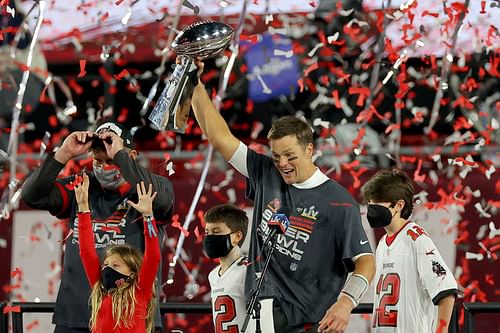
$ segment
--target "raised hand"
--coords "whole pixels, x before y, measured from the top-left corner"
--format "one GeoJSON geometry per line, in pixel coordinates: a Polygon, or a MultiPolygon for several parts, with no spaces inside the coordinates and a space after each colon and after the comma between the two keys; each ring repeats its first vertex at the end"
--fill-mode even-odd
{"type": "Polygon", "coordinates": [[[87,131],[78,131],[70,134],[64,141],[61,147],[57,151],[53,157],[59,162],[65,164],[71,159],[87,152],[92,145],[92,141],[91,139],[94,135],[94,133],[87,131]]]}
{"type": "Polygon", "coordinates": [[[83,180],[81,183],[74,186],[74,189],[76,201],[78,205],[78,211],[80,212],[84,212],[89,210],[88,195],[89,182],[89,178],[87,174],[83,172],[83,180]]]}
{"type": "MultiPolygon", "coordinates": [[[[194,86],[199,85],[197,84],[201,83],[200,77],[204,70],[204,62],[198,58],[194,58],[193,61],[194,64],[197,68],[196,77],[193,79],[192,79],[194,86]]],[[[181,58],[182,57],[178,56],[176,58],[176,64],[181,64],[182,62],[181,58]]]]}
{"type": "Polygon", "coordinates": [[[152,203],[158,193],[156,192],[153,193],[153,187],[150,183],[147,192],[146,187],[143,181],[142,181],[137,185],[138,203],[135,203],[129,200],[126,202],[131,206],[141,213],[143,215],[152,215],[153,212],[152,207],[152,203]]]}
{"type": "Polygon", "coordinates": [[[124,147],[124,143],[122,138],[115,133],[110,131],[108,131],[99,134],[99,138],[102,139],[105,147],[107,156],[111,159],[113,159],[117,152],[123,149],[124,147]]]}

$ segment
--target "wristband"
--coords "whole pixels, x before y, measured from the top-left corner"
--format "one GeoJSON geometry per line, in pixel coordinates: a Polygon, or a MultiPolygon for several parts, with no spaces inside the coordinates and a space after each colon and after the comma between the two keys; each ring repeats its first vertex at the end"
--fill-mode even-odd
{"type": "Polygon", "coordinates": [[[143,215],[144,218],[146,222],[148,230],[149,236],[150,237],[155,237],[157,236],[155,231],[154,226],[152,221],[154,217],[152,216],[154,215],[143,215]]]}
{"type": "Polygon", "coordinates": [[[360,274],[352,274],[346,282],[339,296],[344,295],[348,297],[352,301],[355,306],[359,305],[360,300],[366,292],[369,284],[367,278],[360,274]]]}

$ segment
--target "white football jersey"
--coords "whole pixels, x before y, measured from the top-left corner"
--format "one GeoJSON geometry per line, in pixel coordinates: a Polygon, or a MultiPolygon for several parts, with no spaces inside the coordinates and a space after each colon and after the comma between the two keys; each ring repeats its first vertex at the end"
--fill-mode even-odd
{"type": "Polygon", "coordinates": [[[398,333],[411,332],[428,333],[435,332],[437,324],[437,304],[442,297],[457,293],[457,284],[453,275],[445,263],[433,242],[422,227],[412,222],[408,222],[399,232],[390,237],[383,236],[376,250],[376,274],[374,279],[375,290],[372,332],[381,333],[398,333]]]}
{"type": "MultiPolygon", "coordinates": [[[[246,310],[245,287],[246,266],[243,262],[247,259],[243,257],[234,262],[224,273],[222,276],[219,276],[220,265],[214,268],[209,274],[209,281],[211,289],[211,294],[213,318],[215,333],[240,333],[246,316],[246,310]]],[[[247,327],[246,332],[251,333],[255,332],[255,320],[251,319],[247,327]]]]}

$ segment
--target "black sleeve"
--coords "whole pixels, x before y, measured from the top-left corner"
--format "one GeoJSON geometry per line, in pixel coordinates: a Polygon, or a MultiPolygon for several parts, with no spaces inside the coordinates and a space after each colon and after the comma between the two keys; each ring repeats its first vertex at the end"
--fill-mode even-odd
{"type": "Polygon", "coordinates": [[[153,189],[158,193],[153,203],[153,210],[155,218],[159,222],[166,222],[170,221],[172,214],[172,210],[174,201],[174,197],[172,185],[169,180],[164,177],[156,175],[139,165],[137,161],[131,158],[125,150],[121,150],[113,157],[113,163],[120,168],[120,172],[124,179],[135,188],[135,186],[143,180],[147,187],[149,184],[153,184],[153,189]]]}
{"type": "Polygon", "coordinates": [[[262,184],[263,180],[263,176],[264,172],[269,172],[274,166],[270,158],[262,154],[256,152],[249,148],[248,147],[247,156],[247,168],[249,176],[246,182],[246,194],[247,198],[253,200],[255,195],[256,190],[259,184],[262,184]]]}
{"type": "Polygon", "coordinates": [[[48,210],[51,214],[61,218],[69,217],[71,204],[74,193],[64,186],[71,181],[73,177],[62,179],[56,179],[58,175],[65,165],[54,159],[54,153],[50,153],[40,166],[25,180],[22,190],[22,197],[26,204],[32,208],[37,209],[48,210]]]}
{"type": "Polygon", "coordinates": [[[449,290],[444,290],[438,293],[432,300],[433,304],[437,306],[442,299],[451,295],[454,295],[456,298],[459,294],[459,293],[458,289],[447,289],[449,290]]]}
{"type": "Polygon", "coordinates": [[[353,258],[361,254],[371,254],[373,253],[366,234],[362,226],[361,217],[358,205],[353,200],[344,202],[344,207],[339,208],[343,211],[338,215],[342,217],[342,222],[343,228],[342,233],[339,233],[340,239],[342,246],[342,259],[348,271],[354,271],[354,263],[353,258]]]}

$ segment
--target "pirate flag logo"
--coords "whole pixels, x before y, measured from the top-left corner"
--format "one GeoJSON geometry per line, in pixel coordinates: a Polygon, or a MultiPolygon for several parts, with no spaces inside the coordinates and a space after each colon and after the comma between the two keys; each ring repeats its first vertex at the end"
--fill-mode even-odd
{"type": "Polygon", "coordinates": [[[432,260],[432,267],[433,273],[435,273],[438,277],[446,275],[446,271],[444,268],[439,262],[432,260]]]}

